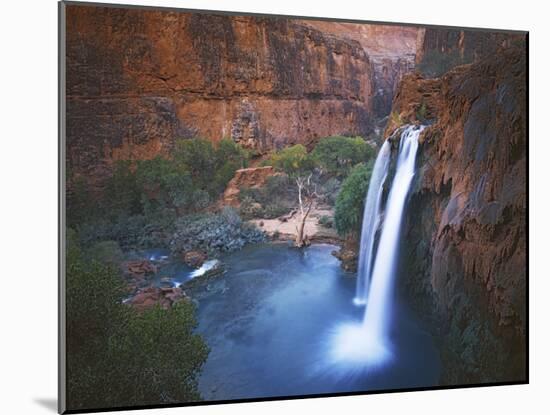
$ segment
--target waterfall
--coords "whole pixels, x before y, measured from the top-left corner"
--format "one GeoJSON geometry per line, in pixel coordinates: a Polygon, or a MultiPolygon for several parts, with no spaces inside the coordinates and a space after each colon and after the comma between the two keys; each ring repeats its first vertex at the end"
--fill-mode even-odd
{"type": "MultiPolygon", "coordinates": [[[[367,249],[361,254],[367,254],[363,271],[368,278],[369,264],[373,264],[364,317],[362,324],[345,323],[339,326],[334,333],[333,344],[331,352],[331,359],[335,362],[346,362],[354,365],[365,364],[372,366],[381,365],[392,357],[391,345],[389,337],[392,311],[392,299],[393,283],[398,254],[401,224],[407,196],[415,171],[415,161],[418,145],[418,138],[424,127],[406,126],[401,133],[395,173],[384,209],[384,215],[379,243],[376,252],[365,240],[365,247],[361,242],[361,249],[367,249]]],[[[371,183],[373,191],[379,199],[383,182],[383,178],[378,184],[371,183]]],[[[367,226],[367,231],[374,235],[375,230],[367,226]]],[[[379,217],[377,207],[375,217],[379,217]]],[[[376,222],[372,217],[368,220],[376,222]]],[[[365,285],[370,281],[365,280],[365,285]]]]}
{"type": "Polygon", "coordinates": [[[399,148],[396,170],[386,205],[384,221],[372,273],[371,285],[369,292],[363,325],[368,337],[378,339],[382,344],[387,341],[389,321],[391,316],[391,296],[400,239],[400,230],[406,199],[415,171],[415,162],[418,145],[418,138],[424,127],[409,126],[402,132],[399,148]]]}
{"type": "Polygon", "coordinates": [[[364,207],[359,254],[356,294],[353,302],[357,305],[362,305],[366,304],[371,272],[374,242],[376,231],[380,225],[381,211],[381,202],[383,190],[383,186],[387,175],[389,164],[391,145],[386,139],[376,159],[369,185],[364,207]]]}

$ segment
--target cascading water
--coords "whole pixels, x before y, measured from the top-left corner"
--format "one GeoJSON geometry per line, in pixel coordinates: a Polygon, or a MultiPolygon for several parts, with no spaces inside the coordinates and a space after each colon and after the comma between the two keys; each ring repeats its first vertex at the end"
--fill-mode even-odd
{"type": "MultiPolygon", "coordinates": [[[[345,324],[338,328],[335,334],[331,357],[335,362],[364,363],[370,365],[377,365],[386,362],[391,356],[391,346],[389,340],[389,329],[392,311],[392,294],[393,282],[398,254],[399,239],[401,224],[407,196],[414,174],[416,156],[418,145],[418,138],[424,127],[408,126],[402,131],[399,148],[396,169],[384,211],[384,218],[379,242],[374,260],[368,258],[366,263],[373,263],[372,271],[366,304],[366,308],[362,324],[345,324]]],[[[368,247],[371,258],[374,250],[368,247]]],[[[379,188],[373,191],[380,192],[379,188]]],[[[378,184],[380,188],[384,183],[378,184]]]]}
{"type": "Polygon", "coordinates": [[[376,159],[373,169],[365,202],[361,235],[358,266],[356,296],[353,301],[357,305],[365,305],[367,298],[373,259],[373,250],[376,231],[380,224],[383,187],[388,171],[391,147],[390,142],[386,140],[383,145],[376,159]]]}

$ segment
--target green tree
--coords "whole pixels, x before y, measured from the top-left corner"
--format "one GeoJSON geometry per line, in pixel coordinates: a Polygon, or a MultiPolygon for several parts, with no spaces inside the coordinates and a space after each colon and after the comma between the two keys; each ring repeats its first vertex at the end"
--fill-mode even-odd
{"type": "Polygon", "coordinates": [[[360,231],[364,206],[364,201],[372,172],[372,163],[366,164],[361,163],[355,166],[351,171],[349,175],[344,181],[336,200],[334,221],[337,232],[343,236],[354,235],[358,235],[360,231]]]}
{"type": "Polygon", "coordinates": [[[366,162],[373,158],[375,154],[374,148],[365,142],[364,138],[358,137],[350,137],[335,136],[323,138],[319,141],[311,154],[318,159],[320,165],[328,172],[337,176],[343,177],[348,175],[353,166],[361,162],[366,162]]]}
{"type": "Polygon", "coordinates": [[[140,199],[141,194],[136,181],[136,176],[132,168],[131,162],[127,160],[116,162],[113,174],[106,182],[103,197],[104,214],[113,217],[121,215],[131,215],[140,213],[141,210],[140,199]]]}
{"type": "Polygon", "coordinates": [[[229,181],[234,177],[236,170],[247,167],[249,154],[242,147],[230,139],[222,139],[218,144],[216,151],[216,161],[215,172],[212,189],[214,194],[218,194],[224,191],[229,181]]]}
{"type": "Polygon", "coordinates": [[[159,156],[153,159],[138,162],[137,175],[137,180],[142,190],[141,200],[144,213],[149,217],[164,213],[166,209],[179,209],[181,210],[194,208],[198,198],[194,198],[196,189],[192,181],[190,173],[181,166],[178,166],[171,160],[159,156]]]}
{"type": "Polygon", "coordinates": [[[236,170],[247,166],[248,153],[240,146],[229,139],[223,139],[215,146],[211,141],[199,138],[193,139],[185,139],[179,140],[176,144],[176,149],[174,153],[174,161],[177,167],[190,173],[193,184],[196,188],[207,192],[211,198],[216,198],[225,188],[228,182],[234,175],[236,170]]]}
{"type": "Polygon", "coordinates": [[[125,286],[118,270],[94,260],[88,260],[76,242],[78,238],[72,230],[67,231],[66,327],[68,402],[69,409],[82,409],[192,401],[200,398],[197,388],[197,378],[209,351],[200,336],[193,333],[196,323],[193,304],[185,300],[167,310],[156,307],[141,313],[124,304],[125,286]]]}
{"type": "Polygon", "coordinates": [[[300,225],[297,229],[297,234],[295,242],[295,246],[302,247],[307,244],[307,235],[304,234],[305,223],[314,203],[314,199],[318,196],[316,184],[312,179],[314,170],[317,164],[316,158],[309,154],[303,145],[298,144],[284,149],[273,155],[271,161],[275,168],[285,173],[295,182],[298,192],[298,206],[301,217],[300,225]]]}
{"type": "Polygon", "coordinates": [[[182,139],[177,141],[175,150],[173,155],[173,159],[177,167],[190,173],[192,179],[195,186],[207,190],[211,181],[212,174],[216,169],[217,160],[215,149],[211,141],[200,138],[182,139]]]}

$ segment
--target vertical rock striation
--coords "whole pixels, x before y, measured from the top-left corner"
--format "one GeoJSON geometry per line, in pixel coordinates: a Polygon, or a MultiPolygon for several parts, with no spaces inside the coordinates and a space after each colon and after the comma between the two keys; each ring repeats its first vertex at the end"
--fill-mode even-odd
{"type": "MultiPolygon", "coordinates": [[[[434,121],[422,137],[416,185],[412,192],[405,231],[405,251],[402,277],[408,292],[424,316],[434,319],[439,324],[445,375],[443,383],[454,384],[526,380],[526,217],[527,213],[526,152],[527,139],[526,86],[526,48],[510,47],[499,51],[486,60],[456,68],[439,79],[424,80],[418,75],[405,76],[393,106],[400,122],[418,122],[421,107],[423,117],[434,121]]],[[[387,133],[396,127],[390,123],[387,133]]]]}
{"type": "Polygon", "coordinates": [[[317,138],[337,134],[367,135],[372,128],[370,112],[372,105],[372,66],[368,55],[358,42],[326,33],[289,19],[181,13],[138,9],[107,8],[69,5],[67,11],[67,113],[68,162],[72,172],[100,181],[110,171],[113,161],[120,159],[142,159],[170,153],[176,138],[202,137],[214,140],[229,137],[249,148],[261,151],[296,143],[312,144],[317,138]]]}

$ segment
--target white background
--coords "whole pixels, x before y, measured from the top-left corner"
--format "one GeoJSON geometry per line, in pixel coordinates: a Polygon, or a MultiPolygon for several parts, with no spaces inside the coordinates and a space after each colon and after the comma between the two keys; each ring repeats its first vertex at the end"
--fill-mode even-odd
{"type": "MultiPolygon", "coordinates": [[[[0,81],[0,121],[0,233],[1,237],[0,262],[0,377],[0,412],[5,413],[54,413],[57,388],[57,130],[57,5],[55,0],[3,0],[0,12],[0,81]]],[[[312,16],[336,17],[357,19],[530,30],[530,363],[530,385],[303,400],[143,411],[140,413],[233,414],[244,415],[262,413],[342,413],[381,414],[396,413],[447,414],[488,413],[495,414],[548,413],[550,391],[548,377],[549,330],[548,309],[550,290],[545,264],[548,229],[547,204],[549,138],[545,128],[549,117],[548,12],[542,2],[461,0],[447,1],[401,0],[383,1],[340,0],[322,3],[318,0],[275,0],[264,2],[249,0],[151,0],[119,1],[123,3],[312,16]]]]}

